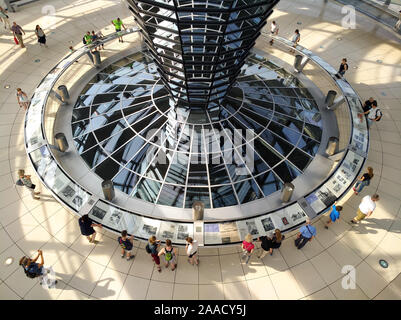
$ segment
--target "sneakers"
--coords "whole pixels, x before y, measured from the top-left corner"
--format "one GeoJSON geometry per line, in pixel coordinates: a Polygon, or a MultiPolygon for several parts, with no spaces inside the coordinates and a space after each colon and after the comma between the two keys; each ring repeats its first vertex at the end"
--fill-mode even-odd
{"type": "Polygon", "coordinates": [[[126,258],[127,262],[128,261],[134,258],[136,256],[132,255],[126,258]]]}
{"type": "Polygon", "coordinates": [[[324,226],[325,229],[328,229],[328,226],[324,226]]]}
{"type": "Polygon", "coordinates": [[[354,224],[356,224],[358,223],[353,220],[349,221],[354,224]]]}

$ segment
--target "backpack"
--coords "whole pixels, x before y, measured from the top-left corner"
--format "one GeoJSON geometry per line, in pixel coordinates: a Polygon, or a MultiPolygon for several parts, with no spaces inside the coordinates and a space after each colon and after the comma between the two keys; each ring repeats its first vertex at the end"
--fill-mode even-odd
{"type": "Polygon", "coordinates": [[[36,276],[40,276],[37,273],[31,272],[31,270],[29,267],[28,270],[23,266],[24,271],[25,273],[28,278],[33,278],[31,279],[38,277],[36,276]]]}
{"type": "Polygon", "coordinates": [[[146,252],[149,254],[153,253],[152,252],[150,249],[149,244],[150,243],[148,243],[145,248],[146,252]]]}
{"type": "Polygon", "coordinates": [[[382,114],[382,113],[380,109],[376,109],[375,113],[376,119],[378,116],[378,111],[379,111],[381,115],[379,117],[376,121],[377,122],[381,120],[382,114]]]}
{"type": "Polygon", "coordinates": [[[165,260],[168,261],[172,260],[173,256],[172,252],[173,248],[171,251],[167,251],[165,248],[165,260]]]}

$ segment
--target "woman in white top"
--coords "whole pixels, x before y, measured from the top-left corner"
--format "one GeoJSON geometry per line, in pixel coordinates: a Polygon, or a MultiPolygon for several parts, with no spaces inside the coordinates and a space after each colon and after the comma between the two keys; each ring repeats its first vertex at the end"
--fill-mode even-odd
{"type": "MultiPolygon", "coordinates": [[[[293,41],[293,48],[297,48],[296,47],[300,40],[300,33],[298,29],[296,29],[294,34],[291,40],[292,43],[293,41]]],[[[296,50],[290,49],[290,52],[294,53],[295,51],[296,50]]]]}
{"type": "Polygon", "coordinates": [[[186,252],[189,258],[188,261],[191,265],[194,265],[194,262],[197,266],[199,264],[199,260],[197,259],[197,255],[198,245],[197,241],[192,239],[191,237],[187,237],[186,240],[186,252]]]}
{"type": "MultiPolygon", "coordinates": [[[[275,21],[272,21],[271,26],[271,33],[272,37],[274,35],[278,35],[279,28],[275,21]]],[[[271,39],[270,44],[271,45],[273,45],[273,39],[271,39]]]]}
{"type": "Polygon", "coordinates": [[[39,25],[36,25],[35,32],[36,35],[38,39],[40,46],[44,45],[47,49],[48,46],[46,44],[46,36],[45,34],[39,25]]]}
{"type": "Polygon", "coordinates": [[[9,20],[9,16],[7,15],[7,11],[1,7],[0,8],[0,16],[1,20],[3,20],[5,30],[6,29],[7,29],[6,25],[8,25],[9,29],[11,29],[11,26],[9,20]]]}
{"type": "Polygon", "coordinates": [[[20,107],[24,107],[25,112],[27,110],[29,105],[29,101],[28,97],[25,92],[23,92],[21,88],[17,88],[17,100],[20,106],[20,107]]]}

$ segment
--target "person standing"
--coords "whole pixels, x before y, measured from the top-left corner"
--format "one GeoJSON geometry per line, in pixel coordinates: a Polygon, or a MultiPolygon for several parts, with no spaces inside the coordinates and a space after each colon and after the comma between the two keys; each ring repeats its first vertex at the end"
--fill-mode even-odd
{"type": "Polygon", "coordinates": [[[3,20],[5,30],[6,28],[7,30],[7,24],[8,26],[11,31],[11,26],[9,20],[9,16],[7,14],[7,10],[3,9],[0,5],[0,16],[1,20],[3,20]]]}
{"type": "Polygon", "coordinates": [[[188,258],[188,262],[192,265],[196,264],[197,266],[199,263],[199,259],[197,258],[198,242],[190,237],[187,237],[186,240],[186,251],[188,258]]]}
{"type": "Polygon", "coordinates": [[[118,237],[118,242],[122,250],[121,258],[125,258],[125,254],[127,254],[126,260],[128,261],[133,258],[134,258],[134,255],[131,255],[131,251],[133,248],[133,235],[130,237],[127,236],[127,231],[125,230],[123,230],[120,237],[118,237]]]}
{"type": "Polygon", "coordinates": [[[347,63],[347,59],[345,58],[343,58],[339,68],[338,74],[336,74],[342,77],[346,74],[345,73],[349,68],[349,67],[347,63]]]}
{"type": "Polygon", "coordinates": [[[363,113],[360,113],[359,116],[362,123],[362,119],[363,115],[366,115],[367,117],[368,123],[368,127],[370,128],[373,122],[377,122],[381,120],[382,114],[381,110],[377,107],[377,103],[373,102],[372,104],[372,108],[367,111],[363,113]]]}
{"type": "Polygon", "coordinates": [[[312,241],[313,239],[316,235],[316,229],[314,226],[310,225],[310,220],[308,217],[306,220],[306,224],[300,228],[300,230],[295,241],[295,246],[299,249],[300,249],[308,242],[312,241]]]}
{"type": "Polygon", "coordinates": [[[363,198],[360,204],[357,212],[357,216],[353,218],[350,222],[354,224],[356,224],[361,221],[367,217],[371,216],[376,207],[376,202],[380,199],[378,194],[374,194],[375,195],[371,196],[368,195],[363,198]]]}
{"type": "Polygon", "coordinates": [[[87,213],[78,220],[80,229],[82,235],[86,236],[90,244],[91,243],[95,243],[96,232],[93,227],[98,227],[102,228],[102,226],[103,225],[94,223],[89,217],[87,213]]]}
{"type": "Polygon", "coordinates": [[[48,278],[52,270],[51,268],[44,268],[44,259],[42,250],[38,250],[38,254],[33,260],[25,256],[22,257],[19,262],[19,265],[22,266],[27,277],[31,278],[35,278],[40,277],[41,279],[40,284],[45,283],[48,289],[53,287],[58,281],[54,279],[48,278]],[[40,256],[41,260],[39,264],[36,262],[40,256]]]}
{"type": "Polygon", "coordinates": [[[41,198],[36,195],[40,194],[40,192],[35,192],[36,185],[32,183],[30,175],[25,175],[25,171],[23,169],[19,169],[18,172],[19,182],[20,182],[19,184],[24,186],[31,190],[31,194],[33,198],[33,199],[38,200],[41,198]]]}
{"type": "Polygon", "coordinates": [[[84,40],[86,45],[90,45],[92,42],[92,36],[90,32],[91,31],[87,31],[87,32],[84,36],[84,40]]]}
{"type": "MultiPolygon", "coordinates": [[[[292,48],[296,48],[296,47],[300,40],[300,34],[299,29],[296,29],[292,38],[291,41],[293,44],[292,48]]],[[[295,50],[291,49],[290,50],[291,53],[295,53],[295,50]]]]}
{"type": "MultiPolygon", "coordinates": [[[[117,32],[121,32],[123,26],[124,30],[126,30],[126,28],[121,19],[118,17],[117,19],[113,20],[112,21],[113,26],[114,25],[116,33],[117,32]]],[[[123,39],[122,35],[119,34],[119,42],[124,42],[123,39]]]]}
{"type": "Polygon", "coordinates": [[[325,227],[325,229],[328,229],[328,226],[339,219],[340,217],[340,212],[342,211],[343,207],[335,204],[337,203],[333,204],[331,213],[330,214],[330,220],[327,221],[325,227]]]}
{"type": "Polygon", "coordinates": [[[160,240],[157,240],[155,236],[151,236],[148,241],[148,243],[145,248],[146,252],[151,255],[152,258],[157,267],[158,272],[161,272],[160,261],[160,259],[158,255],[158,249],[160,246],[160,240]]]}
{"type": "Polygon", "coordinates": [[[261,259],[266,256],[268,252],[272,255],[273,255],[273,249],[278,249],[281,245],[283,239],[284,241],[285,237],[285,236],[280,233],[282,232],[278,229],[275,229],[275,230],[274,234],[272,238],[267,237],[269,236],[263,236],[258,238],[258,241],[262,242],[261,243],[261,247],[263,251],[261,255],[257,257],[261,259]]]}
{"type": "Polygon", "coordinates": [[[245,237],[244,241],[243,241],[241,246],[243,251],[241,258],[242,259],[246,258],[245,259],[245,262],[247,265],[254,251],[255,245],[253,244],[253,240],[252,235],[248,233],[245,237]]]}
{"type": "Polygon", "coordinates": [[[369,99],[365,101],[362,107],[364,112],[365,112],[369,111],[372,107],[372,106],[374,103],[377,107],[377,101],[372,97],[369,98],[369,99]]]}
{"type": "Polygon", "coordinates": [[[22,89],[21,88],[17,88],[17,99],[19,106],[24,108],[24,109],[26,112],[29,106],[29,99],[26,93],[22,91],[22,89]]]}
{"type": "MultiPolygon", "coordinates": [[[[98,40],[102,40],[100,39],[104,38],[104,36],[101,30],[99,30],[96,34],[98,40]]],[[[104,44],[102,41],[100,44],[102,48],[100,48],[104,50],[104,44]]]]}
{"type": "Polygon", "coordinates": [[[170,239],[166,239],[166,246],[160,250],[160,251],[158,254],[159,258],[162,255],[164,255],[165,261],[165,266],[167,269],[170,264],[171,266],[171,271],[174,271],[176,267],[176,258],[178,254],[177,253],[176,248],[173,247],[170,239]]]}
{"type": "Polygon", "coordinates": [[[357,182],[353,188],[355,195],[357,195],[362,191],[365,186],[369,186],[370,182],[374,175],[373,173],[373,169],[372,167],[368,167],[367,169],[367,173],[363,174],[357,182]]]}
{"type": "MultiPolygon", "coordinates": [[[[271,26],[271,34],[272,36],[276,36],[278,35],[279,27],[276,22],[277,21],[272,21],[271,26]]],[[[270,41],[270,45],[273,45],[274,41],[272,38],[270,41]]]]}
{"type": "Polygon", "coordinates": [[[13,24],[11,28],[11,32],[12,31],[14,36],[18,41],[20,45],[21,48],[25,48],[23,41],[22,33],[23,34],[25,35],[25,31],[23,30],[21,26],[20,26],[15,22],[13,22],[13,24]]]}
{"type": "Polygon", "coordinates": [[[35,32],[36,35],[38,39],[38,44],[39,42],[40,46],[44,45],[47,49],[48,46],[46,44],[46,36],[44,32],[39,25],[36,25],[35,32]]]}

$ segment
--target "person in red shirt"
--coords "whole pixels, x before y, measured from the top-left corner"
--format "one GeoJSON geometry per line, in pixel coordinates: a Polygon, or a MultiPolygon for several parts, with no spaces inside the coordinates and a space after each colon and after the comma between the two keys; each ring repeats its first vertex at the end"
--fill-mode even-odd
{"type": "Polygon", "coordinates": [[[245,257],[245,262],[247,265],[249,261],[252,254],[254,250],[255,246],[253,243],[253,239],[251,234],[247,234],[244,241],[243,240],[242,245],[243,253],[241,259],[244,259],[245,257]]]}

